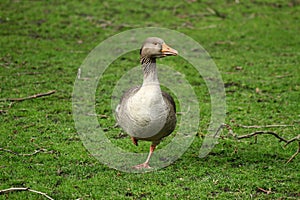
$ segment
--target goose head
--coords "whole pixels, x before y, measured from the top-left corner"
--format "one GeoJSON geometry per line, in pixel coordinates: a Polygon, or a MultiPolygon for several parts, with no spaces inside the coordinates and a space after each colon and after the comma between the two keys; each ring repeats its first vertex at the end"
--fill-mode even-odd
{"type": "Polygon", "coordinates": [[[168,46],[161,38],[153,37],[148,37],[144,42],[140,50],[140,54],[141,58],[145,58],[146,57],[156,59],[154,58],[159,58],[167,56],[175,56],[179,53],[176,50],[168,46]]]}

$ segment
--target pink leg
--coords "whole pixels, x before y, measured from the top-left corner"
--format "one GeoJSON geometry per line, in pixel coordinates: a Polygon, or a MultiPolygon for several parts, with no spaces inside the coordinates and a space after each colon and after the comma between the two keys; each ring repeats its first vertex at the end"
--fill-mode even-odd
{"type": "Polygon", "coordinates": [[[156,145],[152,144],[150,147],[150,151],[146,160],[144,163],[134,166],[133,168],[139,169],[146,168],[152,168],[149,166],[149,162],[152,155],[156,147],[156,145]]]}

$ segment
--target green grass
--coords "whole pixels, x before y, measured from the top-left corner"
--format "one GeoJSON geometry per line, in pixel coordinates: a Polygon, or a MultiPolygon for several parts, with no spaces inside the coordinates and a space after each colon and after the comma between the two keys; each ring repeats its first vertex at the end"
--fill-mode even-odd
{"type": "MultiPolygon", "coordinates": [[[[241,1],[237,4],[232,1],[217,2],[207,1],[196,2],[190,1],[174,1],[141,3],[137,1],[121,1],[105,2],[89,0],[83,1],[1,1],[0,6],[0,99],[23,97],[56,89],[55,95],[13,103],[6,101],[0,101],[0,148],[9,149],[22,154],[31,153],[40,148],[49,151],[31,156],[19,156],[0,150],[0,190],[12,187],[27,187],[44,192],[55,199],[215,199],[300,199],[299,155],[290,164],[285,164],[286,160],[297,150],[297,144],[291,144],[285,148],[273,136],[259,136],[256,144],[253,139],[236,141],[227,137],[220,139],[218,144],[205,159],[198,158],[199,150],[210,119],[210,101],[204,81],[199,77],[192,76],[196,73],[182,58],[167,58],[158,62],[172,66],[185,75],[194,88],[199,99],[202,117],[199,129],[199,135],[185,154],[173,164],[168,167],[155,172],[140,174],[125,173],[110,168],[97,161],[84,147],[75,128],[72,113],[72,91],[78,68],[90,51],[105,39],[118,33],[133,28],[153,26],[169,28],[184,33],[199,42],[210,54],[218,66],[226,86],[227,110],[226,123],[231,124],[235,132],[241,135],[254,131],[237,127],[236,124],[251,125],[286,124],[295,126],[269,129],[288,139],[299,135],[300,110],[299,105],[300,83],[300,36],[300,1],[241,1]],[[270,194],[263,193],[258,188],[271,190],[270,194]]],[[[105,74],[97,90],[96,105],[97,113],[109,116],[99,120],[102,126],[107,128],[107,134],[114,143],[134,152],[147,152],[149,143],[141,142],[141,146],[136,147],[131,144],[129,137],[119,138],[120,129],[112,128],[115,122],[110,106],[110,97],[114,84],[126,71],[138,64],[138,52],[133,52],[117,60],[105,74]]],[[[40,195],[28,192],[15,192],[1,195],[0,199],[45,199],[40,195]]],[[[167,144],[171,139],[166,139],[159,148],[167,144]]]]}

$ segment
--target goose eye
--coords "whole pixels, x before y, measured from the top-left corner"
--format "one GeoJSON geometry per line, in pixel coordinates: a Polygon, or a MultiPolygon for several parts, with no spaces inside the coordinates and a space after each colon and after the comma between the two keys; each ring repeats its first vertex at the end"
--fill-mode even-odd
{"type": "Polygon", "coordinates": [[[159,44],[155,42],[154,45],[155,45],[159,44]]]}

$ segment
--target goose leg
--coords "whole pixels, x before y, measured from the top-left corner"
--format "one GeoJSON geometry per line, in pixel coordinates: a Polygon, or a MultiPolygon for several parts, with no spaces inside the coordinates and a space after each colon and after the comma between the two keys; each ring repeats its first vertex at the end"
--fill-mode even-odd
{"type": "Polygon", "coordinates": [[[134,145],[137,146],[138,146],[138,140],[136,138],[132,137],[131,138],[131,139],[134,145]]]}
{"type": "Polygon", "coordinates": [[[152,155],[156,147],[157,146],[153,144],[150,146],[150,150],[147,158],[145,162],[141,164],[134,166],[135,169],[150,168],[152,167],[149,166],[149,162],[152,155]]]}

